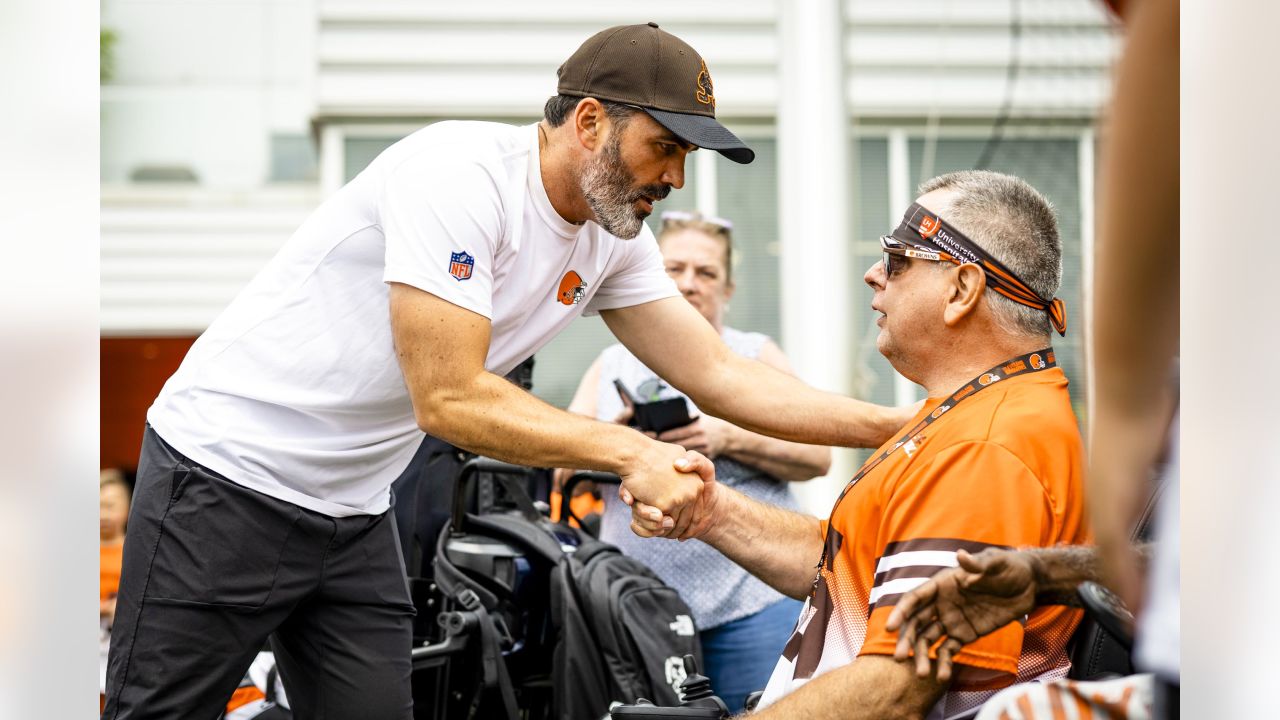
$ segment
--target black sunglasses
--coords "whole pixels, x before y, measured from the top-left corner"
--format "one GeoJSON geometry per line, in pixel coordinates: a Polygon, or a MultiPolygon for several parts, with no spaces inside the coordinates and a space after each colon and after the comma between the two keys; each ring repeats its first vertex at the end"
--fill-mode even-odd
{"type": "Polygon", "coordinates": [[[960,262],[948,254],[944,253],[918,249],[907,245],[889,236],[881,236],[880,241],[882,249],[882,261],[887,277],[893,277],[906,268],[906,258],[927,260],[937,262],[948,262],[960,265],[960,262]]]}

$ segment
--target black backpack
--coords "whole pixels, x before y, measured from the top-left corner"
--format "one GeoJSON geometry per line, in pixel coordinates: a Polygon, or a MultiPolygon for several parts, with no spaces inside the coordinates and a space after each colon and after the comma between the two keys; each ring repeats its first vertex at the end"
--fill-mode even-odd
{"type": "Polygon", "coordinates": [[[516,477],[529,470],[479,457],[466,463],[459,475],[451,523],[442,531],[436,546],[434,577],[447,601],[438,621],[451,637],[463,636],[478,659],[474,687],[450,689],[473,698],[459,716],[553,718],[560,720],[597,720],[607,716],[612,702],[633,703],[642,696],[660,705],[679,705],[678,684],[685,678],[682,656],[692,654],[701,662],[701,648],[691,612],[680,596],[642,563],[568,525],[552,523],[537,510],[516,477]],[[466,513],[456,498],[464,497],[468,479],[481,472],[492,473],[518,510],[484,515],[466,513]],[[485,552],[484,558],[510,556],[492,571],[478,572],[466,552],[485,552]]]}
{"type": "Polygon", "coordinates": [[[596,719],[604,716],[612,702],[630,704],[643,697],[662,707],[680,705],[679,685],[686,677],[682,657],[692,655],[702,664],[701,648],[691,611],[675,589],[668,586],[640,561],[624,555],[614,546],[586,536],[577,551],[558,564],[552,582],[553,613],[561,620],[561,641],[556,650],[553,683],[557,691],[557,717],[563,720],[596,719]]]}

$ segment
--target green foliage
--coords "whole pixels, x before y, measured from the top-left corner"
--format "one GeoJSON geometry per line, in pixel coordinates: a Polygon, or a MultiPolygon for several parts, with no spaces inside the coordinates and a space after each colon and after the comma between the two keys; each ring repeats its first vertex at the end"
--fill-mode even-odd
{"type": "Polygon", "coordinates": [[[117,39],[115,32],[106,28],[100,28],[100,83],[106,83],[111,80],[114,72],[114,54],[113,52],[117,39]]]}

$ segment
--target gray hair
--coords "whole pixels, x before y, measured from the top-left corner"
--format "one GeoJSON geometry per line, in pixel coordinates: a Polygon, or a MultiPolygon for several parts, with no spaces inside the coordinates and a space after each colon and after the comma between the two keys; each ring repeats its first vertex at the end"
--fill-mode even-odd
{"type": "MultiPolygon", "coordinates": [[[[969,170],[945,174],[926,181],[919,187],[921,195],[937,190],[953,190],[955,195],[947,209],[930,208],[1011,270],[1043,299],[1051,300],[1059,290],[1062,274],[1062,247],[1053,206],[1044,196],[1020,178],[991,171],[969,170]]],[[[997,321],[1010,333],[1048,338],[1051,329],[1047,312],[1020,304],[993,291],[987,295],[997,321]]]]}

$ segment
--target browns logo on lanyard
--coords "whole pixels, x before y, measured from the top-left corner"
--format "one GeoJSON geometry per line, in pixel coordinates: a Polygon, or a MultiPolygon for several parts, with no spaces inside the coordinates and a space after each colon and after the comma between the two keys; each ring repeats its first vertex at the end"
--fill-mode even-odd
{"type": "MultiPolygon", "coordinates": [[[[933,411],[912,427],[894,444],[878,456],[867,461],[847,484],[834,504],[831,514],[833,518],[841,501],[856,484],[900,448],[913,447],[923,430],[962,401],[995,384],[1004,379],[1027,373],[1037,372],[1056,367],[1055,353],[1050,347],[1011,359],[982,373],[956,390],[933,411]]],[[[828,560],[828,546],[824,538],[823,551],[817,565],[819,578],[823,566],[828,560]]],[[[813,586],[817,586],[818,580],[816,576],[813,586]]]]}

